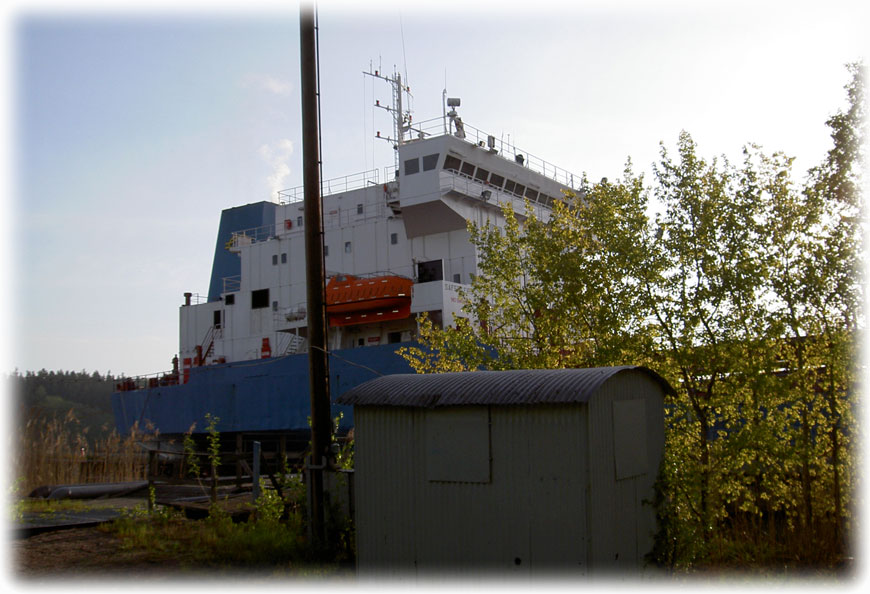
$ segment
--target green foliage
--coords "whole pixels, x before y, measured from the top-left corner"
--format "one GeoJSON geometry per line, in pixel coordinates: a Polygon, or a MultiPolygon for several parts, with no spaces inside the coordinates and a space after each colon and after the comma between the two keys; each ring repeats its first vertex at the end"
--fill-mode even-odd
{"type": "Polygon", "coordinates": [[[220,435],[216,428],[220,421],[219,417],[213,416],[207,412],[205,416],[207,423],[206,427],[207,437],[207,451],[209,458],[210,465],[214,469],[220,466],[220,435]]]}
{"type": "Polygon", "coordinates": [[[810,171],[806,183],[795,182],[791,158],[779,153],[766,156],[758,146],[746,146],[741,164],[701,157],[689,133],[681,132],[673,155],[663,146],[649,188],[627,165],[622,180],[583,185],[583,191],[556,204],[548,220],[538,220],[530,208],[522,216],[507,208],[500,219],[468,227],[479,256],[479,273],[464,296],[464,316],[452,327],[439,328],[424,316],[420,321],[417,346],[399,351],[421,373],[486,369],[579,367],[626,364],[648,365],[664,376],[678,392],[666,402],[666,451],[657,486],[659,531],[654,560],[675,567],[788,557],[804,563],[832,562],[847,552],[855,478],[857,348],[864,328],[862,268],[864,142],[865,138],[863,67],[853,64],[847,91],[849,107],[828,120],[834,143],[824,162],[810,171]],[[652,198],[656,217],[647,218],[647,200],[652,198]]]}
{"type": "Polygon", "coordinates": [[[199,457],[196,448],[196,444],[192,434],[195,428],[195,422],[184,436],[183,443],[185,467],[189,476],[195,478],[199,478],[201,474],[201,470],[199,464],[199,457]]]}
{"type": "Polygon", "coordinates": [[[343,552],[314,550],[307,539],[301,505],[291,505],[291,512],[284,514],[284,502],[274,490],[264,488],[250,521],[235,522],[219,503],[212,506],[208,517],[203,520],[190,520],[175,512],[163,511],[151,514],[143,512],[129,513],[102,528],[118,535],[127,549],[144,550],[155,563],[169,561],[180,566],[180,570],[263,570],[291,575],[334,574],[345,555],[343,552]]]}
{"type": "Polygon", "coordinates": [[[274,490],[267,487],[266,479],[261,477],[259,481],[260,493],[255,503],[256,511],[255,515],[257,523],[275,524],[280,520],[284,512],[285,503],[282,497],[274,490]]]}

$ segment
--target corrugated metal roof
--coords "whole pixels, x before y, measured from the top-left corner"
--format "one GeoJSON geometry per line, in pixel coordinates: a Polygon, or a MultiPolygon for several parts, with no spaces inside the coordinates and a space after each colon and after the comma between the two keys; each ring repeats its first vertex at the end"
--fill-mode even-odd
{"type": "Polygon", "coordinates": [[[617,374],[632,370],[639,370],[658,382],[667,393],[674,393],[666,380],[653,371],[640,366],[621,366],[580,369],[546,369],[462,372],[435,374],[401,374],[385,376],[363,383],[342,394],[338,400],[338,404],[369,406],[441,407],[446,406],[492,404],[501,405],[524,404],[554,404],[586,402],[605,381],[617,374]]]}

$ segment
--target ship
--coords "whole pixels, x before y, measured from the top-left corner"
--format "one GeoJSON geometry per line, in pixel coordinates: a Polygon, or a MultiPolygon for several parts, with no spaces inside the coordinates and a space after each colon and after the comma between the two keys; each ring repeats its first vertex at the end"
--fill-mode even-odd
{"type": "MultiPolygon", "coordinates": [[[[390,113],[392,133],[375,135],[394,146],[394,162],[385,167],[322,182],[323,237],[330,397],[332,403],[346,390],[378,376],[412,371],[398,350],[415,344],[419,316],[425,313],[436,326],[452,325],[462,311],[462,297],[478,270],[478,255],[469,235],[468,222],[504,224],[503,208],[509,204],[522,220],[530,208],[538,218],[546,221],[555,203],[581,193],[581,178],[464,122],[458,112],[462,101],[442,93],[442,116],[414,123],[401,75],[370,70],[362,73],[390,86],[393,96],[390,105],[375,104],[390,113]]],[[[302,453],[308,443],[310,428],[303,187],[279,191],[277,199],[236,206],[222,210],[207,295],[186,292],[179,310],[179,346],[170,371],[119,380],[111,397],[117,428],[123,434],[142,429],[159,436],[157,448],[167,448],[185,433],[203,434],[207,414],[218,420],[215,429],[239,451],[249,451],[253,439],[283,455],[302,453]]],[[[333,404],[331,411],[340,437],[353,427],[353,409],[333,404]]]]}

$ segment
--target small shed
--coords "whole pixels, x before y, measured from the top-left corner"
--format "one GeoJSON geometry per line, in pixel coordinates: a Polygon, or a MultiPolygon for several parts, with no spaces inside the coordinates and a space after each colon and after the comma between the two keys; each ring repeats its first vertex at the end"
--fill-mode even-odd
{"type": "Polygon", "coordinates": [[[654,485],[664,448],[664,394],[674,391],[662,377],[647,368],[627,366],[585,369],[492,371],[419,375],[411,374],[384,376],[357,386],[340,396],[338,403],[355,406],[355,500],[357,559],[360,572],[426,575],[438,571],[490,571],[540,575],[563,569],[579,575],[608,575],[611,571],[638,570],[652,545],[655,528],[654,485]]]}

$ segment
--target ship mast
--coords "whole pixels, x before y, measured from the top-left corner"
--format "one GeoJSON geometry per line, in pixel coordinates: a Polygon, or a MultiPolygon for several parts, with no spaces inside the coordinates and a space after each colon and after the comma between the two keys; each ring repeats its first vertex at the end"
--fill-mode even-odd
{"type": "Polygon", "coordinates": [[[407,95],[409,105],[412,98],[409,86],[403,84],[401,74],[394,71],[393,75],[385,76],[377,69],[362,74],[387,82],[391,86],[392,96],[392,105],[382,105],[380,101],[376,100],[374,106],[385,110],[390,113],[393,120],[393,131],[392,136],[383,137],[379,130],[375,137],[385,140],[394,146],[394,161],[397,171],[399,166],[398,147],[406,142],[406,137],[413,129],[411,125],[412,117],[410,108],[406,108],[403,96],[407,95]]]}

